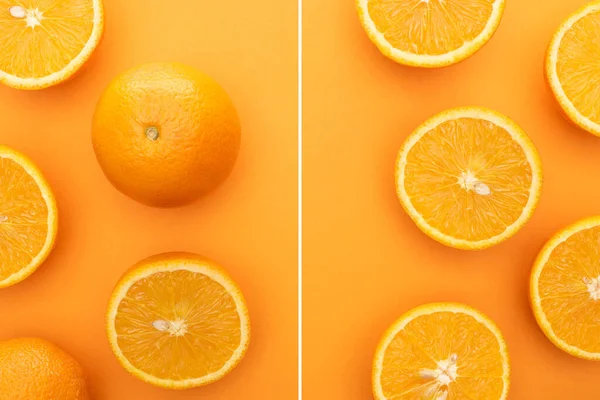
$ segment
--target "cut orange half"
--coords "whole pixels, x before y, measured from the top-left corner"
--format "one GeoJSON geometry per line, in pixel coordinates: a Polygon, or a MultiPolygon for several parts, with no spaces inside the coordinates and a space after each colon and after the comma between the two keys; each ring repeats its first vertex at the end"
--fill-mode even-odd
{"type": "Polygon", "coordinates": [[[600,65],[598,61],[600,57],[600,2],[596,1],[587,5],[570,16],[560,27],[551,40],[547,54],[546,63],[546,74],[547,80],[556,99],[564,112],[571,121],[581,128],[600,137],[600,65]]]}
{"type": "Polygon", "coordinates": [[[360,20],[367,34],[384,55],[401,64],[419,67],[440,67],[450,65],[466,59],[485,45],[496,31],[504,11],[505,0],[404,0],[400,1],[380,0],[356,0],[360,20]]]}
{"type": "Polygon", "coordinates": [[[448,303],[424,305],[411,310],[394,323],[383,336],[376,350],[373,368],[373,390],[376,400],[408,399],[451,400],[481,399],[490,400],[506,399],[509,387],[510,366],[507,348],[500,331],[490,319],[481,313],[465,305],[448,303]]]}
{"type": "Polygon", "coordinates": [[[515,234],[532,215],[539,199],[542,181],[541,164],[537,151],[529,138],[513,121],[498,113],[484,108],[471,107],[448,110],[433,117],[416,129],[407,139],[399,152],[396,164],[396,188],[401,204],[419,228],[432,238],[448,246],[469,250],[486,248],[503,241],[515,234]]]}
{"type": "Polygon", "coordinates": [[[553,344],[570,354],[584,359],[600,360],[600,217],[591,217],[578,222],[561,231],[548,241],[536,259],[531,275],[530,288],[531,305],[536,319],[541,329],[553,344]]]}
{"type": "Polygon", "coordinates": [[[63,82],[73,75],[89,58],[101,39],[104,25],[103,6],[101,0],[0,0],[0,45],[2,49],[0,53],[0,82],[19,89],[41,89],[63,82]]]}
{"type": "Polygon", "coordinates": [[[247,308],[240,289],[218,265],[201,257],[185,253],[169,253],[152,257],[142,261],[125,273],[118,283],[110,299],[107,314],[107,333],[110,344],[117,358],[124,368],[136,377],[156,386],[174,389],[182,389],[206,385],[220,379],[230,372],[242,359],[248,347],[250,338],[250,322],[247,308]]]}
{"type": "Polygon", "coordinates": [[[0,229],[0,288],[10,286],[22,281],[30,275],[46,260],[54,245],[57,233],[57,208],[55,199],[49,185],[37,167],[25,156],[5,146],[0,146],[0,229]]]}

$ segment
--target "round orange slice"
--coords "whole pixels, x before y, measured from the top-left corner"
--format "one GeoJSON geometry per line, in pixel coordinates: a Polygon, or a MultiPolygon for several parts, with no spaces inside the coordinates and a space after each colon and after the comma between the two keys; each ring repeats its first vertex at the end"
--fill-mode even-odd
{"type": "Polygon", "coordinates": [[[419,228],[433,239],[452,247],[471,250],[487,248],[505,240],[515,234],[533,214],[541,192],[542,176],[540,159],[534,145],[525,133],[513,121],[498,113],[484,108],[471,107],[448,110],[433,117],[416,129],[407,139],[399,152],[396,164],[396,188],[401,204],[419,228]]]}
{"type": "Polygon", "coordinates": [[[242,359],[248,347],[250,338],[250,322],[247,308],[241,291],[221,267],[213,262],[196,255],[184,253],[169,253],[152,257],[138,263],[123,275],[111,296],[107,312],[107,333],[110,344],[118,360],[126,370],[138,378],[156,386],[174,389],[182,389],[206,385],[227,375],[242,359]]]}
{"type": "Polygon", "coordinates": [[[407,0],[400,1],[379,0],[356,0],[360,20],[368,36],[384,55],[401,64],[419,67],[441,67],[457,63],[472,55],[485,45],[495,32],[501,20],[505,5],[505,0],[407,0]]]}
{"type": "Polygon", "coordinates": [[[0,82],[12,87],[31,90],[45,88],[67,80],[87,61],[97,46],[102,36],[104,25],[103,6],[101,0],[71,0],[67,1],[51,0],[0,0],[0,63],[0,82]]]}
{"type": "Polygon", "coordinates": [[[560,27],[551,40],[547,54],[545,71],[548,83],[557,101],[568,118],[576,125],[592,134],[600,136],[600,93],[599,89],[600,65],[598,61],[600,57],[600,1],[595,1],[585,6],[570,16],[560,27]]]}
{"type": "Polygon", "coordinates": [[[547,242],[535,261],[530,280],[530,300],[535,317],[541,329],[552,343],[569,354],[585,359],[600,360],[600,217],[591,217],[578,222],[559,232],[547,242]]]}
{"type": "Polygon", "coordinates": [[[55,199],[49,185],[37,167],[25,156],[5,146],[0,146],[0,195],[2,199],[0,206],[0,288],[10,286],[22,281],[32,274],[46,260],[54,245],[57,233],[57,208],[55,199]]]}
{"type": "Polygon", "coordinates": [[[474,399],[497,400],[506,399],[509,387],[510,368],[507,348],[500,331],[490,319],[481,313],[463,304],[439,303],[422,305],[408,312],[393,324],[383,336],[376,350],[373,367],[373,391],[376,400],[409,399],[456,400],[474,399]]]}

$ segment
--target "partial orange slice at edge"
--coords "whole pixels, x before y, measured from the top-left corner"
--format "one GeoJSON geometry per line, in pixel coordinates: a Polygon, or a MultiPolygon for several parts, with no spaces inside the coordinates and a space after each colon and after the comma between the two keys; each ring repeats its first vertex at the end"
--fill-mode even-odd
{"type": "Polygon", "coordinates": [[[247,308],[240,289],[217,264],[199,256],[185,253],[169,253],[152,257],[142,261],[125,273],[117,285],[110,300],[107,312],[107,333],[110,344],[117,358],[126,370],[138,378],[156,386],[175,389],[182,389],[206,385],[227,375],[242,359],[248,347],[250,339],[250,322],[247,308]]]}
{"type": "Polygon", "coordinates": [[[395,322],[384,334],[376,350],[373,367],[373,390],[376,400],[405,399],[459,400],[470,399],[502,400],[507,398],[510,380],[510,369],[507,347],[499,329],[488,317],[466,305],[451,303],[437,303],[423,305],[408,312],[395,322]]]}
{"type": "Polygon", "coordinates": [[[400,1],[378,0],[355,0],[362,25],[371,41],[375,43],[382,53],[393,60],[402,64],[419,67],[442,67],[459,62],[473,54],[487,43],[498,27],[505,7],[505,0],[406,0],[400,1]]]}
{"type": "Polygon", "coordinates": [[[407,138],[399,152],[396,164],[396,186],[398,198],[406,211],[420,229],[435,240],[452,247],[471,250],[486,248],[506,240],[517,232],[531,217],[538,202],[541,191],[542,178],[541,163],[535,146],[521,128],[508,118],[494,111],[477,107],[450,109],[433,117],[421,125],[407,138]]]}
{"type": "Polygon", "coordinates": [[[574,356],[587,359],[600,360],[600,216],[583,219],[560,231],[547,242],[535,261],[530,280],[530,297],[532,309],[539,326],[551,342],[559,348],[574,356]]]}
{"type": "Polygon", "coordinates": [[[32,161],[22,154],[5,146],[0,146],[0,214],[0,287],[7,287],[22,281],[34,272],[46,259],[54,246],[57,233],[57,208],[55,199],[49,185],[38,168],[34,165],[32,161]]]}
{"type": "Polygon", "coordinates": [[[0,42],[2,49],[0,56],[0,82],[19,89],[39,89],[55,85],[68,79],[87,61],[101,40],[104,27],[104,14],[102,0],[71,0],[67,1],[53,0],[0,0],[0,42]]]}
{"type": "Polygon", "coordinates": [[[550,87],[555,97],[566,116],[577,126],[595,135],[600,136],[600,66],[599,60],[600,56],[600,1],[595,1],[585,6],[568,17],[553,36],[547,52],[545,74],[550,87]]]}

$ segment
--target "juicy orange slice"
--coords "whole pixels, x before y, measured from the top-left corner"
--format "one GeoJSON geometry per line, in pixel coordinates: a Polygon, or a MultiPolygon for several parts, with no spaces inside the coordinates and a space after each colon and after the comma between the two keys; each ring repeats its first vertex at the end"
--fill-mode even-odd
{"type": "Polygon", "coordinates": [[[598,88],[600,84],[600,31],[600,2],[596,1],[587,5],[570,16],[560,27],[551,40],[546,59],[546,76],[553,93],[561,107],[571,121],[581,128],[600,137],[600,92],[598,88]]]}
{"type": "Polygon", "coordinates": [[[401,64],[420,67],[442,67],[459,62],[473,54],[487,43],[498,27],[505,7],[505,0],[404,0],[400,1],[380,0],[355,0],[361,22],[369,37],[377,46],[383,54],[401,64]]]}
{"type": "Polygon", "coordinates": [[[0,287],[7,287],[22,281],[30,275],[43,263],[50,253],[54,245],[57,232],[57,208],[54,196],[47,182],[33,162],[23,155],[5,146],[0,146],[0,194],[1,198],[0,207],[0,287]]]}
{"type": "Polygon", "coordinates": [[[531,305],[538,324],[550,341],[569,354],[586,359],[600,360],[600,217],[591,217],[578,222],[561,231],[548,241],[536,259],[531,275],[530,288],[531,305]]]}
{"type": "Polygon", "coordinates": [[[478,399],[495,400],[506,399],[509,387],[510,369],[506,344],[498,328],[487,316],[465,305],[446,303],[422,305],[410,311],[394,323],[383,336],[376,351],[373,368],[373,389],[376,400],[400,399],[457,400],[478,399]]]}
{"type": "Polygon", "coordinates": [[[119,281],[110,300],[107,313],[107,332],[110,345],[123,367],[135,376],[149,383],[160,387],[180,389],[206,385],[225,376],[240,362],[246,352],[250,338],[250,325],[247,307],[240,290],[221,268],[214,263],[195,255],[182,253],[170,253],[155,256],[140,262],[126,273],[119,281]]]}
{"type": "Polygon", "coordinates": [[[480,249],[492,246],[514,235],[532,215],[540,195],[542,179],[539,156],[532,142],[518,126],[505,116],[490,110],[472,107],[448,110],[431,118],[414,131],[405,142],[398,155],[396,166],[396,182],[397,194],[403,207],[421,230],[434,239],[449,246],[464,249],[480,249]]]}
{"type": "Polygon", "coordinates": [[[101,0],[0,0],[0,42],[2,49],[0,53],[0,82],[19,89],[40,89],[60,83],[72,76],[88,59],[99,43],[103,32],[103,8],[101,0]]]}

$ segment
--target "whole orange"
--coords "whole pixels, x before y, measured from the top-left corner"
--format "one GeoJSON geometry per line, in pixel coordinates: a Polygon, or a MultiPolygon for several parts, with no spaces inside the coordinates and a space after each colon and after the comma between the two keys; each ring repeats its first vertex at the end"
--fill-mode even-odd
{"type": "Polygon", "coordinates": [[[231,172],[239,151],[241,135],[239,117],[231,100],[223,88],[210,77],[191,67],[175,63],[150,63],[130,70],[117,77],[107,88],[99,101],[93,118],[92,139],[98,161],[108,179],[119,191],[140,202],[156,207],[172,207],[189,203],[218,186],[231,172]]]}
{"type": "Polygon", "coordinates": [[[0,399],[5,400],[86,400],[90,399],[83,370],[75,359],[55,345],[45,340],[33,338],[21,338],[0,342],[0,399]]]}

